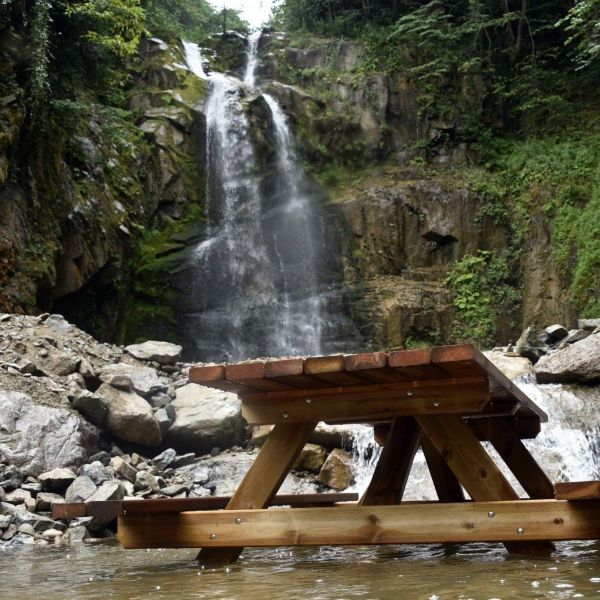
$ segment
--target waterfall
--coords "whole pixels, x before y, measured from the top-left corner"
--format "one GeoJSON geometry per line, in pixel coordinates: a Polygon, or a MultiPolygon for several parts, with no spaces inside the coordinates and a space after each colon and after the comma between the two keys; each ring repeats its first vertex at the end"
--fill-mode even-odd
{"type": "Polygon", "coordinates": [[[322,345],[324,336],[343,344],[338,332],[342,319],[333,313],[331,298],[331,251],[322,213],[314,189],[302,169],[294,148],[294,139],[285,114],[274,97],[257,90],[255,73],[258,63],[259,32],[250,35],[244,81],[221,73],[205,74],[198,45],[184,43],[188,67],[193,73],[209,82],[210,90],[204,109],[206,124],[207,221],[203,240],[194,248],[186,273],[186,290],[181,307],[190,359],[210,361],[234,361],[262,356],[283,356],[321,353],[334,347],[322,345]],[[263,174],[253,143],[253,132],[246,105],[260,95],[269,112],[275,153],[272,167],[263,174]]]}

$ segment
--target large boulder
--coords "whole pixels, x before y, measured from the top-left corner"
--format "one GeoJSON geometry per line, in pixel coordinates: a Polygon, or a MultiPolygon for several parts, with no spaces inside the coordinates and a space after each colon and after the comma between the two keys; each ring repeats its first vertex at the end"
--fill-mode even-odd
{"type": "Polygon", "coordinates": [[[535,371],[538,383],[600,383],[600,334],[593,334],[586,338],[554,352],[543,357],[535,364],[535,371]]]}
{"type": "Polygon", "coordinates": [[[318,476],[318,481],[322,484],[337,490],[347,489],[353,482],[356,476],[357,468],[350,453],[340,449],[334,449],[327,458],[318,476]]]}
{"type": "Polygon", "coordinates": [[[151,361],[155,361],[164,364],[173,364],[180,358],[182,351],[182,347],[178,345],[166,342],[156,341],[147,341],[143,343],[128,346],[124,349],[131,355],[140,360],[151,361]]]}
{"type": "Polygon", "coordinates": [[[125,441],[150,446],[155,446],[161,443],[161,434],[159,425],[153,415],[152,409],[148,402],[134,392],[119,390],[107,384],[102,384],[95,393],[105,399],[108,412],[104,424],[104,428],[115,436],[125,441]]]}
{"type": "Polygon", "coordinates": [[[135,365],[123,363],[105,365],[99,372],[99,379],[104,383],[112,384],[121,377],[127,377],[131,382],[134,391],[141,396],[147,398],[156,393],[164,391],[167,387],[168,381],[167,379],[158,375],[155,369],[141,365],[135,365]]]}
{"type": "Polygon", "coordinates": [[[36,476],[43,472],[59,467],[78,467],[85,462],[87,456],[97,449],[99,432],[78,414],[67,409],[38,405],[25,393],[0,391],[0,461],[17,466],[24,474],[36,476]]]}
{"type": "Polygon", "coordinates": [[[187,450],[193,450],[198,453],[210,451],[212,447],[228,448],[241,443],[245,436],[245,422],[241,415],[241,406],[237,397],[233,394],[194,384],[188,384],[176,390],[176,398],[171,405],[175,408],[176,418],[168,432],[166,441],[172,448],[187,450]]]}

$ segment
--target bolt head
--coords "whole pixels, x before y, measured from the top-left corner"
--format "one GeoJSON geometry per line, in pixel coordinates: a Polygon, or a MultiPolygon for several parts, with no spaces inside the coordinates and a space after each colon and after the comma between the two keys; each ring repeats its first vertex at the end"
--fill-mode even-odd
{"type": "Polygon", "coordinates": [[[308,404],[312,403],[312,399],[308,398],[306,400],[307,405],[308,404]]]}
{"type": "Polygon", "coordinates": [[[494,511],[489,511],[488,514],[488,518],[492,519],[492,517],[493,519],[496,515],[494,511]]]}
{"type": "Polygon", "coordinates": [[[434,401],[433,404],[433,406],[437,408],[438,407],[440,406],[440,402],[438,401],[434,401]]]}
{"type": "Polygon", "coordinates": [[[518,529],[517,527],[517,531],[516,529],[518,535],[523,535],[524,533],[524,528],[520,527],[518,529]]]}
{"type": "Polygon", "coordinates": [[[213,540],[217,538],[217,535],[215,533],[211,533],[213,534],[210,534],[210,539],[213,540]]]}
{"type": "Polygon", "coordinates": [[[289,414],[287,412],[283,412],[285,413],[282,413],[282,416],[284,419],[289,417],[289,414]]]}
{"type": "Polygon", "coordinates": [[[238,517],[235,519],[235,523],[239,525],[240,524],[242,523],[242,519],[238,517]]]}

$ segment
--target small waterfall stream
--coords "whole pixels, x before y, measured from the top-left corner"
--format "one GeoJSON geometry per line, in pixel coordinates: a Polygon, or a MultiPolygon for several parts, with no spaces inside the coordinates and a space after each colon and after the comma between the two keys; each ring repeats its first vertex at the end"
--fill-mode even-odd
{"type": "Polygon", "coordinates": [[[208,361],[233,361],[262,356],[282,356],[323,353],[329,348],[323,344],[324,335],[340,344],[339,334],[327,332],[338,327],[339,319],[333,313],[328,292],[330,249],[322,212],[294,150],[294,140],[285,114],[274,96],[263,93],[262,98],[269,110],[275,151],[272,172],[262,183],[247,110],[248,100],[261,95],[256,83],[256,69],[259,62],[258,51],[261,31],[251,34],[248,42],[247,63],[243,80],[217,72],[206,75],[198,45],[184,43],[188,67],[193,73],[209,82],[210,91],[204,110],[206,117],[207,224],[205,237],[194,249],[189,270],[190,279],[182,310],[189,334],[187,346],[192,359],[208,361]]]}

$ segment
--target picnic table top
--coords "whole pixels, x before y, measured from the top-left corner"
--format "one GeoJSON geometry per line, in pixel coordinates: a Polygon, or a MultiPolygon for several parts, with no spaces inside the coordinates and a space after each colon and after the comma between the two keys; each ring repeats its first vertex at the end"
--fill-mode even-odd
{"type": "Polygon", "coordinates": [[[246,361],[232,364],[205,364],[192,367],[189,374],[189,382],[236,393],[244,403],[257,405],[292,399],[310,402],[316,399],[339,398],[354,398],[383,399],[399,393],[411,396],[439,394],[441,398],[445,394],[484,390],[489,399],[482,410],[489,415],[534,417],[545,423],[547,415],[519,388],[502,373],[484,354],[471,344],[458,345],[386,352],[374,352],[246,361]]]}

